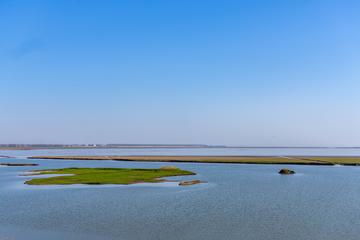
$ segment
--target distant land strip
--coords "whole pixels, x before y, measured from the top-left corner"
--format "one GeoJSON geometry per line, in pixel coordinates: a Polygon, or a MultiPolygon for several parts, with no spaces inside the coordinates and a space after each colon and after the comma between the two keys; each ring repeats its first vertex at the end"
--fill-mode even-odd
{"type": "Polygon", "coordinates": [[[271,149],[272,148],[290,148],[301,149],[305,148],[305,149],[309,148],[314,149],[325,149],[329,148],[334,149],[360,148],[360,147],[319,147],[315,146],[311,147],[305,147],[297,146],[299,147],[281,146],[236,146],[218,145],[196,144],[0,144],[0,150],[25,150],[48,149],[103,149],[126,148],[231,148],[248,149],[267,148],[271,149]]]}
{"type": "Polygon", "coordinates": [[[25,150],[48,149],[97,149],[101,148],[105,149],[124,148],[224,148],[227,146],[217,145],[213,145],[191,144],[173,144],[175,145],[169,144],[70,144],[66,145],[56,144],[0,144],[0,150],[25,150]]]}
{"type": "Polygon", "coordinates": [[[102,160],[125,161],[152,162],[184,162],[207,163],[227,163],[250,164],[280,164],[303,165],[348,165],[355,166],[360,165],[360,157],[331,157],[285,156],[33,156],[27,158],[32,159],[42,159],[65,160],[102,160]]]}

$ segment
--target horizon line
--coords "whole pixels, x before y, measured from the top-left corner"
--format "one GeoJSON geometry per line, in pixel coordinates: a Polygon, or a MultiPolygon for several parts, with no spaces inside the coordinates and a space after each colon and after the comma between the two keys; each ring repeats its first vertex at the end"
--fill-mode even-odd
{"type": "Polygon", "coordinates": [[[1,143],[0,147],[59,147],[75,147],[77,146],[82,147],[94,147],[92,148],[101,147],[118,147],[135,146],[142,147],[140,146],[151,147],[151,146],[158,147],[175,146],[179,147],[184,146],[184,147],[213,148],[360,148],[360,146],[258,146],[250,145],[252,146],[246,145],[238,146],[234,145],[212,144],[168,144],[156,143],[152,144],[148,143],[140,144],[142,143],[1,143]]]}

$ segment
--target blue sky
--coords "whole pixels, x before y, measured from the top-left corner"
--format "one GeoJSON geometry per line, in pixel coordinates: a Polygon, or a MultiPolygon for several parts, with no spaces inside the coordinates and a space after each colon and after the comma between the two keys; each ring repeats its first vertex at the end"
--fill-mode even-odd
{"type": "Polygon", "coordinates": [[[222,144],[242,146],[360,146],[360,30],[360,1],[303,0],[299,1],[238,1],[222,0],[140,1],[136,0],[110,1],[8,1],[0,0],[0,143],[189,143],[222,144]]]}

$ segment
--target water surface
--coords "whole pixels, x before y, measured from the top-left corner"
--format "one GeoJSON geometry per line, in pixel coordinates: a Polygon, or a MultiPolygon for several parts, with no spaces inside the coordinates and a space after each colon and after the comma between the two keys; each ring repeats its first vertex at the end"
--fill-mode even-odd
{"type": "Polygon", "coordinates": [[[129,155],[190,155],[222,156],[220,155],[229,156],[360,156],[360,148],[122,148],[104,149],[99,148],[95,149],[54,149],[20,150],[0,151],[0,155],[13,156],[21,156],[19,157],[48,155],[52,156],[57,155],[62,155],[66,156],[73,155],[83,155],[87,156],[92,155],[120,155],[124,156],[129,155]]]}
{"type": "MultiPolygon", "coordinates": [[[[162,166],[167,163],[98,161],[29,160],[18,158],[16,159],[0,159],[1,162],[23,162],[40,163],[38,167],[0,167],[0,239],[69,239],[73,240],[92,239],[122,239],[126,240],[145,239],[150,240],[211,239],[248,240],[269,239],[300,240],[317,239],[336,240],[340,239],[357,240],[360,233],[360,167],[324,166],[288,166],[298,173],[293,176],[282,176],[276,173],[283,166],[271,165],[170,163],[181,168],[196,172],[197,176],[174,177],[170,179],[200,179],[208,183],[186,187],[170,185],[88,186],[81,185],[73,186],[47,187],[27,186],[22,183],[29,177],[19,176],[23,172],[32,169],[60,168],[65,167],[121,167],[154,168],[162,166]]],[[[68,154],[80,155],[77,149],[75,153],[67,150],[68,154]]],[[[58,156],[59,150],[49,150],[54,154],[58,156]]],[[[1,151],[0,155],[7,155],[1,151]]]]}

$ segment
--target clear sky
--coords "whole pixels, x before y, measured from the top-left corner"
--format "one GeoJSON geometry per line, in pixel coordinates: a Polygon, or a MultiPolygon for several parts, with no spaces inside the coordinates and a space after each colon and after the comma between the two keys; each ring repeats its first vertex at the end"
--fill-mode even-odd
{"type": "Polygon", "coordinates": [[[0,143],[192,143],[258,146],[360,146],[360,0],[304,0],[284,1],[252,0],[245,1],[217,0],[152,0],[90,1],[0,0],[0,143]]]}

